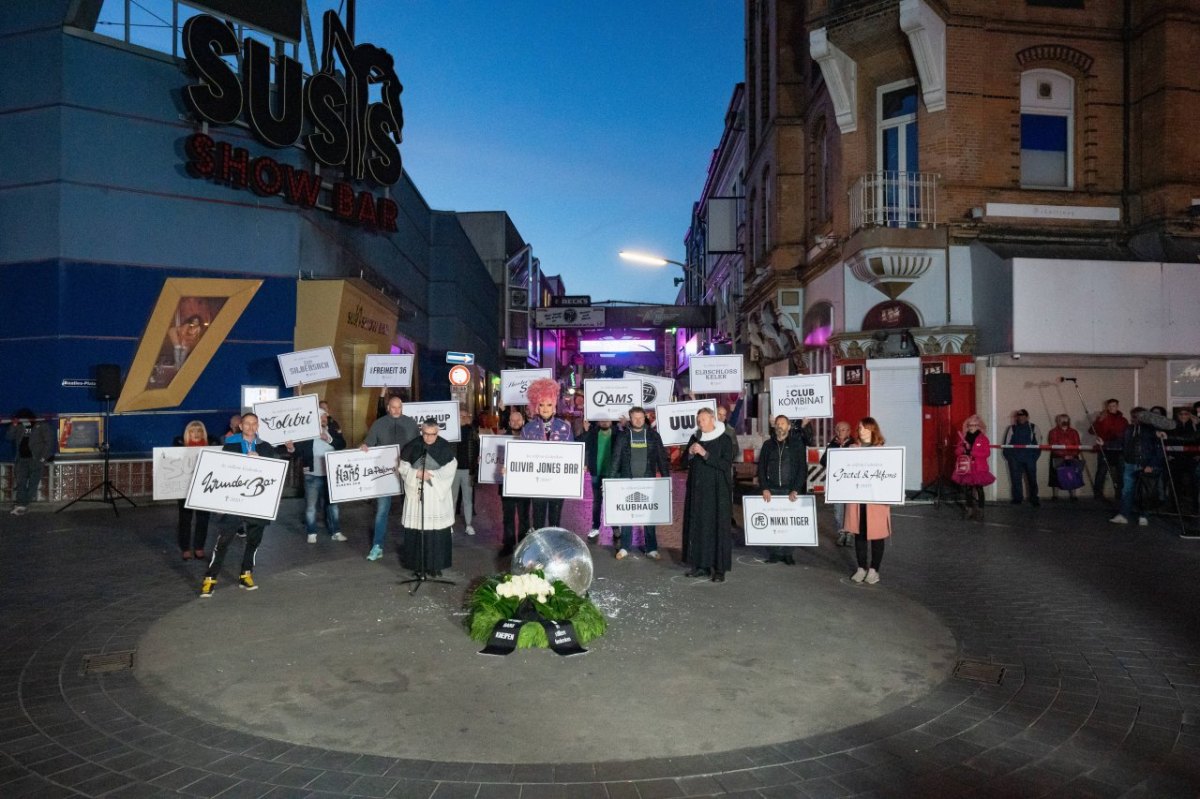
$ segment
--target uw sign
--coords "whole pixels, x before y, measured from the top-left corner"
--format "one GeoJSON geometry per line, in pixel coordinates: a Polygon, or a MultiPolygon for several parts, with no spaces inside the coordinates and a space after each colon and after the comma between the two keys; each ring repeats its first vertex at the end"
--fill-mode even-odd
{"type": "MultiPolygon", "coordinates": [[[[214,125],[228,125],[243,120],[257,139],[272,148],[288,148],[300,141],[313,161],[342,171],[344,180],[332,183],[328,204],[334,217],[383,231],[395,231],[398,208],[391,199],[353,190],[350,181],[370,180],[384,187],[396,183],[403,174],[399,146],[402,139],[403,115],[400,100],[402,86],[396,74],[392,57],[383,49],[369,44],[355,45],[334,11],[325,12],[320,70],[304,81],[301,62],[279,53],[273,60],[268,45],[249,37],[239,43],[231,24],[208,15],[200,14],[186,21],[182,33],[186,65],[198,81],[182,90],[186,106],[199,119],[214,125]],[[379,85],[380,102],[369,102],[368,82],[379,85]],[[240,55],[238,72],[224,58],[240,55]]],[[[198,132],[185,141],[189,174],[268,196],[276,195],[304,208],[315,207],[322,184],[319,175],[264,156],[252,159],[246,150],[198,132]]]]}

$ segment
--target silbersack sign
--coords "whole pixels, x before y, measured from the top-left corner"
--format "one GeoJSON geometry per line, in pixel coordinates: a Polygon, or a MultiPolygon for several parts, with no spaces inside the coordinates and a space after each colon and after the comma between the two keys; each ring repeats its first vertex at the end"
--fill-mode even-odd
{"type": "MultiPolygon", "coordinates": [[[[204,13],[192,17],[183,25],[182,38],[187,69],[198,81],[182,90],[186,106],[198,120],[219,126],[235,124],[241,118],[259,141],[275,149],[289,148],[300,140],[312,160],[343,174],[329,186],[326,206],[335,218],[379,231],[397,231],[398,205],[389,198],[354,189],[353,182],[368,180],[382,186],[394,185],[402,176],[401,151],[403,117],[400,96],[403,89],[388,51],[370,44],[355,45],[334,11],[325,12],[320,69],[305,80],[301,63],[280,52],[273,57],[269,45],[248,36],[239,42],[232,24],[204,13]],[[367,84],[377,87],[379,100],[371,103],[367,84]],[[240,55],[238,72],[227,59],[240,55]]],[[[252,158],[249,151],[200,131],[184,140],[189,175],[250,191],[261,196],[277,196],[302,208],[316,208],[323,188],[321,175],[265,155],[252,158]]]]}

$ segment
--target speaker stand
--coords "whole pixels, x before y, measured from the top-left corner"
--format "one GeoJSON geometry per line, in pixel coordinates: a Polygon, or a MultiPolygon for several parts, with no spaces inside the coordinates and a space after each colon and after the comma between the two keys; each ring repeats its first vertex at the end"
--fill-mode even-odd
{"type": "Polygon", "coordinates": [[[57,510],[56,513],[61,512],[81,501],[106,503],[111,506],[115,515],[119,516],[117,505],[118,497],[128,503],[132,507],[137,507],[135,503],[116,487],[110,479],[110,460],[109,427],[112,399],[104,398],[104,419],[103,440],[100,445],[103,462],[103,480],[91,488],[86,492],[57,510]],[[90,496],[97,491],[102,492],[98,498],[90,496]]]}

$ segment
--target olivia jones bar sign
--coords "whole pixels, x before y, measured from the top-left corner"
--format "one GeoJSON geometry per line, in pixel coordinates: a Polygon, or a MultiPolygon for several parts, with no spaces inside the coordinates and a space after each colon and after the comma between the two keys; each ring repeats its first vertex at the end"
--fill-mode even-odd
{"type": "Polygon", "coordinates": [[[402,90],[390,54],[371,44],[355,45],[334,11],[325,12],[320,70],[305,80],[300,62],[281,53],[272,58],[269,46],[248,36],[239,43],[232,24],[203,13],[188,20],[183,27],[183,47],[188,70],[198,81],[182,90],[185,104],[196,118],[213,125],[230,125],[242,118],[256,139],[273,148],[290,148],[300,141],[313,161],[342,172],[342,179],[330,182],[325,205],[318,205],[324,185],[319,174],[264,155],[252,158],[248,151],[200,131],[184,140],[189,175],[266,196],[277,196],[302,208],[326,207],[335,218],[381,232],[397,231],[398,206],[390,198],[356,190],[351,182],[369,180],[388,187],[403,175],[399,148],[403,119],[400,97],[402,90]],[[368,82],[378,84],[380,101],[371,103],[368,95],[368,82]],[[238,71],[226,60],[240,55],[238,71]]]}

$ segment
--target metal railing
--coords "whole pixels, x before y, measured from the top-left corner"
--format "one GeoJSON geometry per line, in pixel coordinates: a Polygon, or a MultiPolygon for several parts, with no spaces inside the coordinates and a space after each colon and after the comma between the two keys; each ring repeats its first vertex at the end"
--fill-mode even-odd
{"type": "Polygon", "coordinates": [[[849,193],[851,231],[871,227],[922,228],[936,226],[936,195],[939,176],[935,173],[883,171],[861,175],[849,193]]]}

